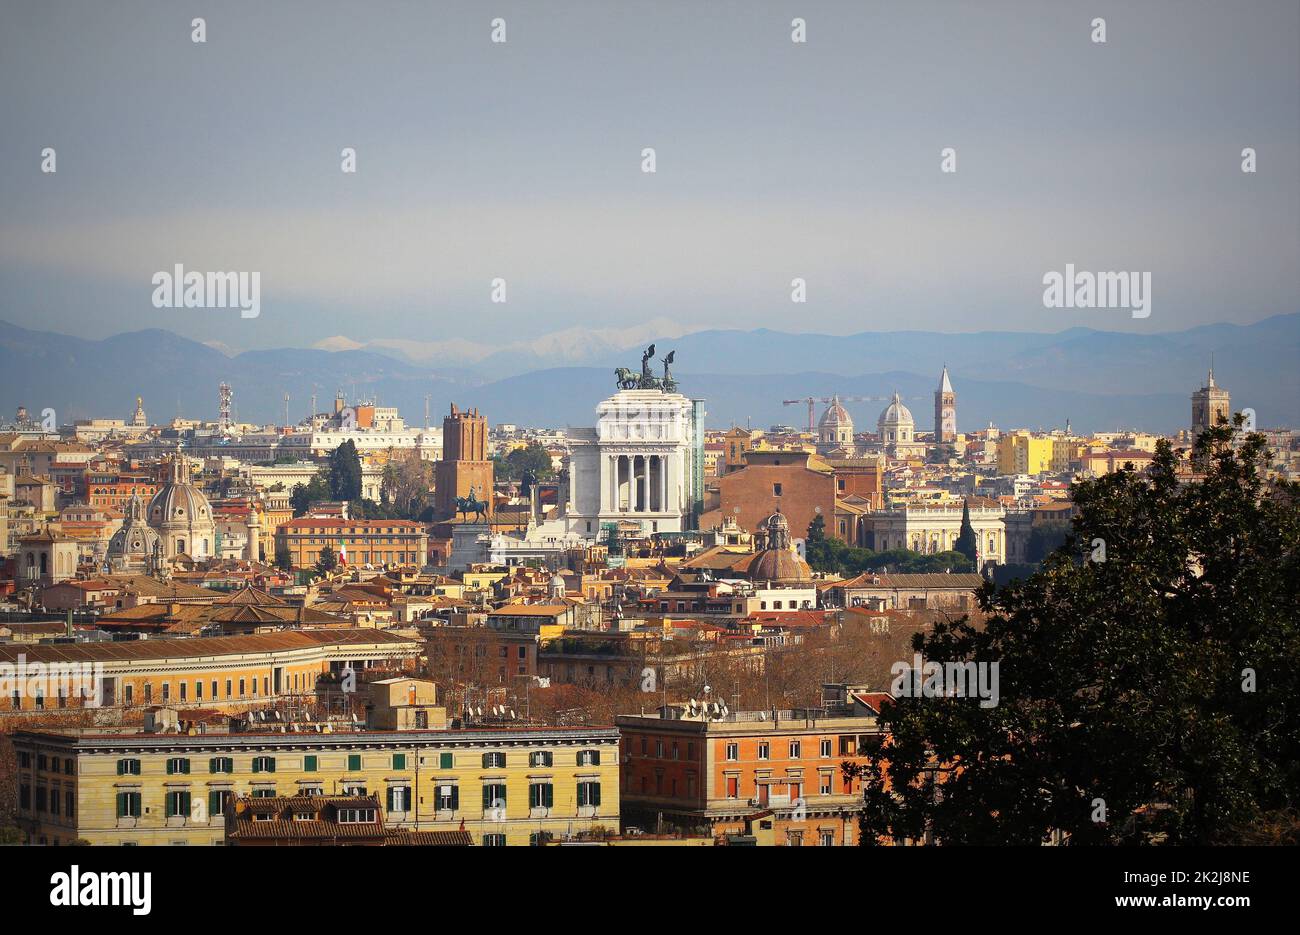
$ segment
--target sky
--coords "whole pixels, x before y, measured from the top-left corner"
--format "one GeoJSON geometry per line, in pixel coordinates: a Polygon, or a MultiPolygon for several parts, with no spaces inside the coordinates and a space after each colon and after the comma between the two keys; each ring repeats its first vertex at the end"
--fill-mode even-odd
{"type": "Polygon", "coordinates": [[[0,2],[0,320],[93,338],[157,326],[234,351],[345,340],[522,342],[569,329],[630,329],[652,319],[681,330],[758,327],[839,334],[873,330],[1175,331],[1213,322],[1248,323],[1300,307],[1300,3],[1245,2],[761,2],[311,2],[0,2]],[[1136,320],[1124,309],[1044,308],[1043,276],[1072,262],[1078,270],[1150,272],[1151,316],[1136,320]],[[154,308],[152,275],[180,264],[187,270],[259,271],[262,311],[154,308]],[[342,148],[356,149],[357,172],[340,171],[342,148]],[[1243,147],[1256,149],[1257,172],[1241,172],[1243,147]],[[192,42],[192,17],[205,18],[206,43],[192,42]],[[41,172],[43,148],[55,148],[57,172],[41,172]],[[943,148],[955,149],[956,172],[940,171],[943,148]],[[793,18],[805,20],[807,42],[791,42],[793,18]],[[791,302],[793,278],[806,281],[806,302],[791,302]],[[506,42],[491,42],[493,18],[505,20],[506,42]],[[656,172],[642,172],[644,148],[655,149],[656,172]],[[495,278],[506,281],[506,302],[491,301],[495,278]],[[1105,18],[1106,42],[1093,42],[1095,18],[1105,18]]]}

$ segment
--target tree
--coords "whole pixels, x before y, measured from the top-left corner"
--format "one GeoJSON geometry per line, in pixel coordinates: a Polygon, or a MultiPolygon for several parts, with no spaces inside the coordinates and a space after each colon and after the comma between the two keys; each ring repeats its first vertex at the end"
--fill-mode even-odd
{"type": "Polygon", "coordinates": [[[295,485],[290,496],[290,502],[295,517],[304,515],[308,512],[312,503],[331,499],[333,485],[330,468],[326,464],[306,485],[300,484],[295,485]]]}
{"type": "Polygon", "coordinates": [[[348,439],[336,447],[329,457],[329,479],[332,498],[337,501],[350,501],[360,499],[362,490],[362,469],[359,455],[353,439],[348,439]]]}
{"type": "Polygon", "coordinates": [[[967,558],[975,566],[978,562],[978,541],[970,518],[969,499],[963,501],[963,510],[961,524],[958,538],[954,546],[954,550],[967,558]]]}
{"type": "Polygon", "coordinates": [[[555,475],[550,455],[543,446],[536,442],[531,442],[525,447],[512,450],[504,457],[494,457],[494,474],[498,479],[512,481],[520,479],[529,470],[539,479],[546,479],[555,475]]]}
{"type": "Polygon", "coordinates": [[[338,560],[332,546],[326,544],[322,548],[315,566],[317,572],[323,575],[327,575],[337,567],[338,560]]]}
{"type": "Polygon", "coordinates": [[[1204,477],[1186,483],[1171,445],[1161,441],[1146,476],[1128,468],[1072,487],[1076,510],[1072,534],[1036,574],[998,589],[986,583],[978,598],[989,619],[981,629],[964,618],[913,638],[914,647],[928,662],[997,665],[998,701],[990,707],[971,697],[900,697],[880,715],[888,739],[871,744],[869,764],[854,772],[864,780],[863,839],[868,841],[929,835],[949,843],[1038,844],[1057,831],[1071,843],[1207,843],[1241,838],[1245,828],[1284,824],[1300,804],[1300,562],[1300,484],[1264,479],[1267,457],[1262,436],[1252,434],[1235,446],[1233,425],[1208,429],[1195,444],[1204,477]]]}
{"type": "Polygon", "coordinates": [[[293,572],[293,559],[292,552],[286,543],[281,543],[276,545],[274,565],[287,573],[293,572]]]}

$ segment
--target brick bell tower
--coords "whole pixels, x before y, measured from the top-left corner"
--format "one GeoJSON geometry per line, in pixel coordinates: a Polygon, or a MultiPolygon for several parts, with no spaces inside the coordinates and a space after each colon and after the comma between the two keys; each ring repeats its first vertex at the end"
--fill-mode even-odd
{"type": "Polygon", "coordinates": [[[956,440],[956,397],[945,365],[942,373],[940,385],[934,395],[934,442],[940,445],[952,445],[956,440]]]}
{"type": "Polygon", "coordinates": [[[463,411],[452,403],[449,414],[443,418],[443,457],[435,466],[435,513],[438,518],[451,518],[456,512],[455,501],[457,497],[468,497],[473,486],[475,498],[488,503],[487,513],[490,518],[492,510],[493,466],[487,455],[488,420],[475,409],[463,411]]]}

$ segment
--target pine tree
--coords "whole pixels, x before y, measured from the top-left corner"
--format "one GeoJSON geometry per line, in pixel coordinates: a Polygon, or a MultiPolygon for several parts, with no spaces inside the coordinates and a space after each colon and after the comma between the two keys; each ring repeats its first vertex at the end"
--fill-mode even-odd
{"type": "Polygon", "coordinates": [[[971,522],[969,504],[969,500],[965,499],[963,503],[963,510],[959,536],[954,545],[953,550],[968,558],[978,571],[978,545],[976,535],[971,522]]]}

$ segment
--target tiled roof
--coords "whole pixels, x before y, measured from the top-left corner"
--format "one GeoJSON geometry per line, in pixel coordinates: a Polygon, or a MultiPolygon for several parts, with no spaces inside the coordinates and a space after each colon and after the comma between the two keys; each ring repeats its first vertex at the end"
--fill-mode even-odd
{"type": "Polygon", "coordinates": [[[285,651],[325,645],[348,645],[389,644],[395,649],[419,646],[415,641],[372,628],[324,630],[296,630],[262,634],[208,638],[130,641],[126,642],[11,646],[0,644],[0,661],[16,662],[19,654],[24,654],[29,662],[132,662],[285,651]]]}

